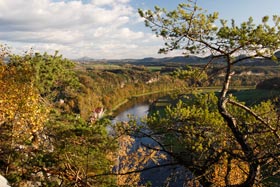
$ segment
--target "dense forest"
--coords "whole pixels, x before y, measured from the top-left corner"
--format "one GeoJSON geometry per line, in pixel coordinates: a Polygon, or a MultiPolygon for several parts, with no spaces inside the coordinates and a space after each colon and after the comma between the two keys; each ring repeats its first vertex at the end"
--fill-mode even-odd
{"type": "MultiPolygon", "coordinates": [[[[180,4],[176,10],[169,12],[156,6],[154,11],[139,10],[139,14],[156,35],[165,38],[166,44],[159,52],[164,53],[174,50],[182,49],[187,53],[198,55],[207,51],[211,54],[205,62],[195,62],[193,57],[187,56],[183,58],[192,58],[192,64],[185,64],[168,61],[146,65],[133,62],[75,62],[65,58],[57,52],[53,54],[28,52],[21,55],[12,54],[5,46],[1,46],[0,63],[0,148],[0,174],[6,178],[11,186],[19,187],[42,186],[105,186],[153,186],[152,182],[141,180],[140,173],[149,169],[169,166],[182,167],[186,169],[178,174],[184,177],[184,186],[248,186],[280,186],[280,144],[279,107],[280,80],[277,50],[280,48],[280,17],[273,17],[274,26],[267,25],[268,17],[264,17],[261,24],[255,25],[251,18],[239,26],[221,20],[221,27],[217,28],[213,23],[219,18],[217,13],[207,15],[190,0],[189,4],[180,4]],[[147,95],[151,104],[148,116],[140,126],[133,117],[130,121],[111,124],[111,118],[117,108],[131,99],[147,95]],[[135,147],[135,139],[145,137],[153,140],[154,144],[144,143],[135,147]],[[150,96],[156,93],[161,93],[165,96],[157,100],[150,96]],[[265,65],[259,62],[271,62],[265,65]]],[[[176,181],[177,169],[162,184],[169,187],[170,181],[176,181]]]]}

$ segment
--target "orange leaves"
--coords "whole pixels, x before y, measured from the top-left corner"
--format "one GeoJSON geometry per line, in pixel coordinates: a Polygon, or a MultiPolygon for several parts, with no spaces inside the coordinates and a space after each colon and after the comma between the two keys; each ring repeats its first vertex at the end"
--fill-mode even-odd
{"type": "Polygon", "coordinates": [[[163,154],[159,154],[159,149],[160,148],[156,147],[153,149],[148,148],[142,145],[141,146],[139,142],[136,141],[139,141],[128,135],[122,135],[118,138],[119,144],[119,148],[117,153],[118,157],[116,161],[117,175],[117,184],[120,186],[138,186],[140,181],[140,179],[141,171],[145,169],[151,162],[157,165],[160,159],[161,160],[165,160],[167,155],[163,154]]]}
{"type": "Polygon", "coordinates": [[[226,156],[220,160],[220,162],[214,165],[213,172],[210,181],[219,186],[236,185],[243,183],[246,179],[249,171],[249,167],[248,163],[245,162],[238,159],[234,159],[226,158],[226,156]]]}

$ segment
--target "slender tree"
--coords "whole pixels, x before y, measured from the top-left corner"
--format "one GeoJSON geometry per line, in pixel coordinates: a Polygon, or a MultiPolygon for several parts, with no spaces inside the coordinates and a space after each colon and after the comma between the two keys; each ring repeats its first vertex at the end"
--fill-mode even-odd
{"type": "MultiPolygon", "coordinates": [[[[269,16],[264,16],[260,24],[254,24],[252,17],[238,26],[233,19],[229,25],[226,20],[222,20],[218,23],[218,13],[208,14],[196,5],[196,1],[189,1],[189,4],[179,4],[176,10],[172,11],[168,11],[162,8],[156,7],[154,11],[148,10],[147,11],[139,10],[139,14],[145,20],[146,26],[151,28],[156,35],[163,38],[166,46],[159,50],[160,53],[166,53],[173,50],[181,50],[185,54],[206,54],[210,55],[208,66],[217,59],[222,59],[225,66],[224,71],[225,75],[221,92],[218,97],[217,106],[218,111],[225,122],[224,128],[228,129],[232,137],[226,140],[226,144],[236,145],[230,150],[222,150],[230,154],[227,158],[227,166],[229,171],[233,168],[233,164],[232,160],[236,159],[243,163],[247,166],[246,177],[237,184],[233,184],[229,178],[230,172],[224,176],[225,186],[253,186],[257,184],[271,176],[279,176],[279,167],[280,153],[279,144],[280,140],[279,133],[279,123],[276,116],[273,117],[263,113],[268,111],[251,108],[232,99],[228,93],[230,86],[232,76],[234,75],[233,66],[248,59],[255,58],[269,58],[273,60],[277,60],[274,54],[279,48],[280,44],[280,17],[274,15],[272,19],[272,24],[269,24],[269,16]],[[237,109],[245,112],[246,116],[243,118],[234,112],[237,109]]],[[[263,105],[263,109],[269,105],[263,105]]],[[[275,112],[270,113],[275,115],[275,112]]]]}

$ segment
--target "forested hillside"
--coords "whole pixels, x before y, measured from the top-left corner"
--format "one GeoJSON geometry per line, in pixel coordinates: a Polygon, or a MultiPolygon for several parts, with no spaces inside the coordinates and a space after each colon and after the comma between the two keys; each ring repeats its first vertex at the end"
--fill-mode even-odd
{"type": "MultiPolygon", "coordinates": [[[[27,53],[21,56],[12,54],[3,48],[1,67],[1,99],[0,106],[1,114],[0,118],[1,138],[1,172],[13,186],[29,186],[36,183],[45,186],[55,186],[59,184],[63,186],[71,185],[82,186],[86,184],[93,186],[101,186],[116,185],[120,179],[110,174],[115,164],[115,152],[118,146],[116,140],[108,134],[106,128],[111,125],[110,121],[100,118],[114,110],[117,106],[133,97],[154,93],[169,92],[180,94],[195,89],[202,89],[206,86],[219,86],[223,83],[222,65],[202,73],[203,66],[182,66],[178,63],[176,68],[166,71],[166,67],[136,66],[132,64],[119,65],[83,63],[75,63],[62,57],[57,52],[53,55],[36,53],[27,53]],[[102,116],[97,112],[103,111],[102,116]]],[[[274,87],[278,90],[276,78],[261,82],[265,78],[278,76],[278,66],[255,67],[251,68],[240,66],[235,68],[236,76],[232,81],[233,86],[246,86],[254,86],[258,83],[258,88],[274,87]]],[[[178,108],[174,108],[168,112],[169,118],[176,118],[178,108]]],[[[156,130],[156,125],[152,128],[154,118],[149,120],[152,129],[156,130]]],[[[161,117],[157,117],[156,124],[162,124],[166,122],[158,121],[161,117]]],[[[200,114],[191,110],[191,113],[200,114]]],[[[122,126],[119,130],[124,131],[122,126]]]]}
{"type": "Polygon", "coordinates": [[[52,55],[35,53],[27,54],[20,56],[11,54],[7,51],[3,49],[1,56],[1,67],[0,82],[1,86],[0,99],[0,121],[1,135],[0,160],[1,164],[0,169],[1,173],[6,177],[12,186],[85,186],[89,184],[92,186],[107,186],[115,183],[112,177],[106,177],[90,178],[89,175],[96,175],[110,171],[113,165],[114,159],[111,155],[115,151],[116,145],[111,137],[107,134],[105,122],[101,122],[93,124],[87,122],[87,120],[80,117],[77,99],[82,87],[76,72],[73,71],[74,63],[57,54],[52,55]],[[9,61],[4,62],[3,58],[9,56],[9,61]]]}
{"type": "Polygon", "coordinates": [[[105,114],[124,101],[138,95],[174,90],[174,86],[183,87],[185,82],[166,74],[155,73],[143,67],[131,66],[125,66],[118,69],[107,69],[97,70],[84,67],[64,58],[57,53],[53,55],[28,52],[21,56],[12,54],[3,47],[1,58],[1,77],[0,108],[1,114],[0,118],[1,138],[2,143],[0,148],[1,172],[8,180],[12,186],[31,186],[37,184],[41,186],[83,186],[87,185],[94,186],[113,186],[117,184],[115,175],[104,175],[112,172],[117,157],[114,155],[117,148],[117,141],[107,131],[107,127],[111,125],[111,121],[104,119],[99,119],[103,115],[97,115],[98,110],[105,110],[105,114]]]}

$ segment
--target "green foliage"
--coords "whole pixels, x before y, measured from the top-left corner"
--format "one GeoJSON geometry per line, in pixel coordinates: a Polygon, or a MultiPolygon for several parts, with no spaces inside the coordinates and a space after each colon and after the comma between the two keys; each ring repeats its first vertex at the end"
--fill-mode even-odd
{"type": "Polygon", "coordinates": [[[56,52],[53,56],[46,53],[42,54],[38,53],[32,54],[26,54],[23,56],[14,55],[10,55],[9,65],[17,66],[19,69],[24,67],[27,62],[32,68],[33,73],[30,77],[39,91],[42,96],[51,99],[52,101],[56,100],[63,99],[70,95],[74,90],[79,88],[79,83],[74,71],[73,72],[74,63],[64,58],[56,52]]]}
{"type": "Polygon", "coordinates": [[[68,116],[67,118],[63,117],[61,122],[48,125],[54,138],[52,140],[53,144],[57,149],[55,152],[55,168],[52,168],[52,172],[56,173],[64,180],[63,185],[83,186],[87,183],[93,186],[103,186],[114,185],[114,177],[107,176],[102,174],[110,173],[114,163],[113,150],[116,149],[116,143],[112,137],[108,136],[106,128],[111,123],[107,120],[100,121],[94,124],[89,124],[80,118],[73,116],[68,116]]]}
{"type": "MultiPolygon", "coordinates": [[[[218,98],[214,93],[207,94],[196,94],[187,98],[183,103],[180,99],[176,105],[167,107],[164,115],[155,114],[149,117],[147,121],[150,127],[157,136],[156,138],[164,147],[179,163],[187,168],[192,172],[196,174],[202,184],[211,183],[218,185],[225,184],[226,176],[218,171],[226,170],[226,166],[221,163],[230,158],[235,159],[242,164],[245,169],[241,171],[232,164],[229,176],[233,177],[231,184],[235,182],[243,182],[248,168],[245,163],[247,162],[246,157],[242,154],[242,150],[232,134],[230,128],[227,127],[226,122],[220,114],[217,106],[218,98]]],[[[278,117],[277,110],[272,102],[268,101],[253,106],[251,113],[233,104],[229,108],[230,113],[235,116],[235,118],[239,123],[238,128],[246,139],[246,141],[250,146],[255,148],[254,152],[263,163],[266,159],[265,156],[270,154],[277,155],[280,151],[277,145],[278,137],[272,129],[276,130],[278,125],[278,117]],[[253,115],[257,115],[269,122],[269,124],[262,123],[253,115]]],[[[262,172],[262,176],[270,177],[272,171],[275,170],[276,163],[264,166],[262,172]]],[[[231,100],[236,100],[232,96],[231,100]]]]}
{"type": "Polygon", "coordinates": [[[172,50],[183,49],[185,53],[190,53],[192,54],[209,52],[214,55],[230,56],[232,57],[241,52],[249,52],[253,53],[252,56],[260,56],[269,55],[274,57],[273,52],[277,50],[280,44],[279,35],[280,35],[279,28],[279,16],[274,16],[272,21],[275,25],[271,26],[267,23],[269,18],[265,16],[262,23],[258,25],[254,24],[251,16],[248,21],[244,22],[238,27],[233,20],[229,26],[226,20],[220,20],[221,26],[217,28],[218,13],[208,14],[196,5],[194,1],[189,1],[188,4],[179,4],[176,10],[168,12],[163,8],[156,7],[154,11],[148,10],[149,11],[138,10],[140,16],[145,18],[146,26],[150,27],[155,32],[157,36],[160,36],[166,39],[165,48],[160,49],[159,52],[165,53],[172,50]]]}
{"type": "Polygon", "coordinates": [[[184,163],[191,167],[195,167],[194,162],[200,163],[198,159],[207,160],[216,156],[218,156],[213,154],[213,149],[221,149],[225,134],[227,133],[223,127],[224,122],[222,118],[219,114],[218,110],[215,104],[217,101],[217,97],[213,94],[203,94],[201,95],[196,95],[185,103],[180,101],[173,107],[167,107],[165,111],[165,116],[152,116],[148,119],[148,123],[152,130],[161,134],[165,137],[164,140],[168,142],[164,143],[170,145],[169,150],[175,153],[177,157],[182,157],[189,153],[189,157],[179,158],[184,160],[184,163]]]}

